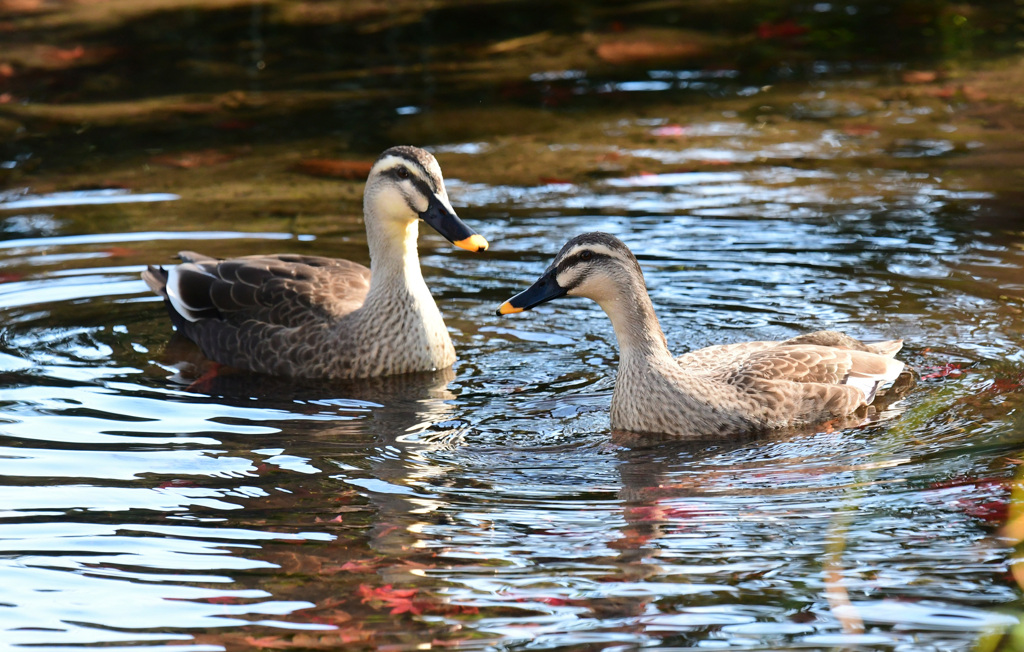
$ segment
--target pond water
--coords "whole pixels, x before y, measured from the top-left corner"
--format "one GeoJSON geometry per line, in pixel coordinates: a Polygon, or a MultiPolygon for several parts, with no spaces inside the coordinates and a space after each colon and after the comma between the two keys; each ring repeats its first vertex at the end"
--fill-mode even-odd
{"type": "Polygon", "coordinates": [[[947,650],[968,648],[983,631],[1018,623],[1022,596],[1013,574],[1014,548],[1000,536],[1024,442],[1020,413],[1024,372],[1024,219],[1013,208],[1016,172],[971,163],[998,146],[945,97],[894,95],[888,72],[850,72],[764,88],[723,67],[640,67],[619,75],[593,76],[569,67],[533,77],[514,96],[469,109],[459,96],[431,95],[429,106],[399,97],[370,112],[381,77],[353,84],[353,98],[319,127],[357,145],[329,144],[304,124],[288,140],[231,124],[197,147],[174,150],[167,134],[195,134],[194,125],[157,126],[140,148],[115,150],[112,125],[98,135],[95,158],[59,149],[70,125],[10,147],[0,246],[0,642],[40,650],[101,646],[135,650],[338,649],[597,649],[674,648],[947,650]],[[208,367],[194,347],[174,336],[163,307],[138,276],[146,264],[167,263],[182,248],[220,256],[291,251],[367,261],[359,205],[362,180],[310,176],[310,159],[368,160],[392,141],[428,146],[439,158],[458,214],[492,243],[486,254],[468,255],[421,228],[421,263],[460,356],[446,372],[347,384],[297,383],[245,374],[204,377],[208,367]],[[921,376],[917,386],[876,421],[857,427],[698,442],[643,439],[609,431],[608,412],[618,353],[610,324],[595,303],[566,299],[511,318],[494,316],[496,306],[534,281],[567,239],[589,229],[615,233],[636,252],[671,348],[680,353],[703,346],[835,328],[864,339],[905,338],[901,355],[921,376]],[[349,107],[385,130],[371,138],[340,118],[349,107]],[[58,163],[28,166],[39,150],[58,163]],[[568,107],[542,106],[555,96],[568,107]]]}

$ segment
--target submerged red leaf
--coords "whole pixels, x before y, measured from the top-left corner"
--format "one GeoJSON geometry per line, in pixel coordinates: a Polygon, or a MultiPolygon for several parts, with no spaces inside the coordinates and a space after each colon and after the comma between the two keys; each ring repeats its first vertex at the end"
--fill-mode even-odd
{"type": "Polygon", "coordinates": [[[682,41],[657,42],[638,38],[634,40],[619,40],[606,42],[597,46],[596,53],[601,60],[613,64],[628,64],[651,60],[656,60],[688,58],[705,54],[705,48],[697,43],[682,41]]]}
{"type": "Polygon", "coordinates": [[[902,73],[901,78],[904,83],[911,84],[921,84],[934,82],[938,77],[937,71],[913,70],[909,70],[902,73]]]}
{"type": "Polygon", "coordinates": [[[380,587],[371,587],[365,584],[359,586],[358,591],[363,603],[380,602],[383,607],[390,607],[390,613],[394,615],[405,613],[410,613],[416,615],[423,613],[425,603],[411,599],[417,594],[417,589],[393,589],[391,584],[380,587]]]}
{"type": "Polygon", "coordinates": [[[275,636],[268,636],[259,638],[253,637],[245,637],[245,643],[255,648],[268,649],[286,649],[294,646],[291,642],[281,637],[275,636]]]}
{"type": "Polygon", "coordinates": [[[658,127],[652,130],[651,134],[658,137],[678,137],[685,136],[688,132],[688,128],[678,124],[670,124],[658,127]]]}
{"type": "Polygon", "coordinates": [[[350,560],[339,567],[339,570],[344,571],[365,573],[372,572],[378,567],[381,561],[381,557],[376,559],[356,560],[350,560]]]}
{"type": "Polygon", "coordinates": [[[149,162],[160,165],[185,169],[191,169],[211,166],[227,162],[235,159],[238,155],[211,149],[198,151],[152,156],[149,162]]]}
{"type": "Polygon", "coordinates": [[[869,124],[847,124],[842,127],[842,132],[847,135],[860,137],[869,136],[875,136],[879,134],[878,128],[869,124]]]}
{"type": "Polygon", "coordinates": [[[920,369],[925,370],[932,370],[927,373],[921,373],[921,380],[943,378],[950,376],[958,376],[965,372],[961,367],[960,363],[947,363],[943,365],[934,366],[925,366],[920,369]]]}
{"type": "Polygon", "coordinates": [[[776,22],[762,22],[757,27],[757,34],[759,38],[767,40],[770,39],[789,39],[806,34],[809,30],[808,28],[795,22],[792,18],[776,22]]]}
{"type": "Polygon", "coordinates": [[[945,481],[932,483],[931,488],[936,489],[950,489],[962,487],[976,493],[956,498],[948,503],[967,515],[991,523],[1001,524],[1007,520],[1011,495],[1011,480],[1003,478],[970,478],[962,476],[945,481]]]}

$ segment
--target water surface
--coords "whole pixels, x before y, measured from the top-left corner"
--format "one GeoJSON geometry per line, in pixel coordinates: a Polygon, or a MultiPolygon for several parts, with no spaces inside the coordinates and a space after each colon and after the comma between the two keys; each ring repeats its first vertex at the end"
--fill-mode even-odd
{"type": "Polygon", "coordinates": [[[1013,550],[998,535],[1020,459],[1024,241],[1010,170],[977,170],[971,156],[993,149],[944,97],[894,98],[889,75],[864,62],[771,90],[750,81],[750,72],[719,66],[650,65],[602,76],[569,66],[536,73],[471,114],[460,87],[384,100],[374,94],[389,78],[379,71],[352,87],[353,103],[389,129],[346,148],[310,131],[343,130],[336,114],[280,138],[217,136],[208,145],[222,156],[175,151],[159,129],[146,150],[52,159],[37,171],[12,153],[8,188],[0,196],[0,375],[0,641],[36,650],[108,646],[120,649],[633,649],[639,647],[777,649],[965,649],[986,629],[1016,623],[1021,593],[1012,576],[1013,550]],[[182,248],[214,255],[291,251],[368,261],[358,205],[362,180],[313,177],[294,164],[319,157],[367,161],[391,139],[428,146],[439,158],[456,211],[493,243],[486,255],[462,253],[423,227],[421,265],[459,351],[459,363],[445,372],[346,384],[297,383],[245,374],[212,377],[194,347],[174,336],[162,305],[138,276],[146,264],[167,263],[182,248]],[[921,374],[918,386],[875,421],[854,427],[697,442],[637,438],[609,431],[608,412],[618,353],[610,324],[595,304],[569,298],[514,317],[495,317],[496,305],[533,282],[568,238],[586,230],[607,230],[636,251],[671,348],[678,353],[708,345],[835,328],[864,339],[905,338],[903,358],[921,374]],[[493,117],[494,134],[468,123],[493,117]]]}

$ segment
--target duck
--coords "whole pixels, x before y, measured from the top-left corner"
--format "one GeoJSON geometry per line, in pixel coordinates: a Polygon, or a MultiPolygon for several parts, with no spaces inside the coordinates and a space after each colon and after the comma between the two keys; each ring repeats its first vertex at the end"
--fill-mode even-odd
{"type": "Polygon", "coordinates": [[[421,219],[458,248],[474,252],[487,250],[488,242],[459,219],[450,202],[439,165],[433,154],[414,146],[395,146],[384,151],[372,165],[364,189],[363,211],[371,267],[347,260],[297,254],[256,255],[219,259],[190,251],[179,252],[180,264],[168,268],[149,266],[141,276],[152,291],[162,297],[175,329],[194,342],[211,361],[237,369],[291,378],[347,380],[444,369],[454,364],[457,355],[441,314],[422,276],[417,251],[418,225],[421,219]]]}
{"type": "Polygon", "coordinates": [[[597,302],[611,320],[620,351],[618,371],[610,407],[611,430],[699,438],[761,433],[846,419],[862,411],[903,372],[904,363],[893,358],[902,346],[902,339],[865,344],[842,332],[826,330],[808,333],[782,341],[760,341],[723,344],[697,350],[675,357],[670,351],[646,287],[642,269],[630,249],[620,239],[604,232],[581,234],[567,241],[545,272],[530,287],[501,304],[497,315],[519,313],[560,297],[584,297],[597,302]]]}

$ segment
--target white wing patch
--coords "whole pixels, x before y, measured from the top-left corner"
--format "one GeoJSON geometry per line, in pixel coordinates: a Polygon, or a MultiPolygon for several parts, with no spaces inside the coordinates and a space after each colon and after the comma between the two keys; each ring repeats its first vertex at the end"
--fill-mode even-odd
{"type": "Polygon", "coordinates": [[[844,384],[857,388],[865,395],[865,404],[870,404],[874,399],[879,388],[886,387],[892,384],[904,369],[905,365],[902,361],[889,358],[886,362],[886,368],[885,372],[881,374],[861,375],[849,375],[845,380],[844,384]]]}
{"type": "MultiPolygon", "coordinates": [[[[198,321],[199,317],[195,312],[196,309],[185,303],[181,296],[180,287],[181,278],[179,271],[182,265],[178,265],[171,268],[168,273],[168,279],[166,285],[166,290],[167,296],[171,304],[175,311],[186,319],[192,322],[198,321]]],[[[206,273],[200,266],[190,265],[190,268],[201,273],[206,273]]],[[[212,274],[206,274],[212,277],[212,274]]]]}

